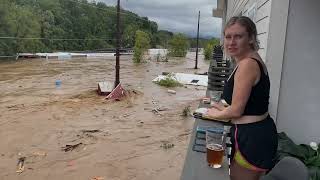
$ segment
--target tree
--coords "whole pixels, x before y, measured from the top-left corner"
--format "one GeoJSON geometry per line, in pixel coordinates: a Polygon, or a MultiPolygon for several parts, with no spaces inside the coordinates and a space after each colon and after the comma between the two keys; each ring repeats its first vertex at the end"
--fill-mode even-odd
{"type": "Polygon", "coordinates": [[[168,31],[162,30],[161,30],[157,32],[156,37],[156,43],[160,48],[164,48],[167,49],[168,47],[169,40],[173,37],[173,33],[168,31]]]}
{"type": "MultiPolygon", "coordinates": [[[[1,36],[12,36],[12,28],[13,23],[9,21],[11,21],[9,17],[10,12],[14,11],[13,10],[13,3],[8,0],[3,0],[1,1],[0,12],[0,32],[1,36]]],[[[9,39],[0,39],[0,56],[10,56],[14,54],[13,49],[11,48],[13,45],[13,41],[9,39]]]]}
{"type": "Polygon", "coordinates": [[[188,41],[186,36],[180,33],[176,34],[175,34],[171,40],[169,42],[169,55],[175,57],[185,57],[187,53],[188,45],[189,47],[188,41]]]}
{"type": "Polygon", "coordinates": [[[134,54],[133,61],[137,63],[140,63],[143,57],[144,53],[150,46],[150,38],[148,34],[142,31],[138,30],[136,33],[135,43],[134,50],[134,54]]]}
{"type": "Polygon", "coordinates": [[[207,43],[206,47],[204,49],[204,56],[205,60],[209,60],[212,59],[213,47],[214,46],[210,43],[207,43]]]}
{"type": "Polygon", "coordinates": [[[40,23],[39,17],[36,16],[32,10],[27,7],[14,6],[10,8],[10,12],[7,16],[7,27],[8,25],[10,31],[5,34],[8,36],[15,37],[14,39],[10,38],[8,44],[7,44],[11,49],[10,53],[12,53],[11,55],[22,52],[34,52],[38,51],[43,48],[43,46],[42,42],[38,39],[31,39],[35,37],[40,37],[41,34],[40,23]]]}
{"type": "Polygon", "coordinates": [[[219,43],[219,39],[213,38],[207,43],[207,44],[205,48],[204,47],[204,52],[205,60],[210,60],[212,59],[213,51],[214,46],[219,45],[220,41],[219,43]]]}
{"type": "Polygon", "coordinates": [[[124,47],[129,48],[130,48],[134,47],[135,43],[135,33],[137,32],[138,28],[138,26],[134,24],[132,25],[128,25],[125,29],[122,37],[123,41],[123,43],[122,43],[124,47]]]}
{"type": "MultiPolygon", "coordinates": [[[[62,0],[0,0],[0,34],[4,37],[14,37],[10,38],[0,39],[0,56],[12,56],[19,52],[40,52],[67,51],[94,50],[115,47],[116,27],[116,7],[108,6],[104,3],[99,1],[79,0],[70,1],[62,0]],[[36,38],[31,40],[27,38],[36,38]]],[[[169,37],[158,36],[158,26],[156,22],[151,21],[146,17],[142,17],[132,12],[121,9],[122,14],[121,23],[121,27],[123,35],[122,47],[130,48],[134,47],[136,31],[140,30],[148,34],[149,43],[154,47],[167,44],[169,37]]]]}
{"type": "MultiPolygon", "coordinates": [[[[200,38],[199,39],[198,47],[200,48],[204,48],[208,42],[209,41],[211,40],[200,38]]],[[[190,48],[196,48],[197,46],[197,38],[191,38],[190,40],[189,38],[190,44],[190,48]]]]}

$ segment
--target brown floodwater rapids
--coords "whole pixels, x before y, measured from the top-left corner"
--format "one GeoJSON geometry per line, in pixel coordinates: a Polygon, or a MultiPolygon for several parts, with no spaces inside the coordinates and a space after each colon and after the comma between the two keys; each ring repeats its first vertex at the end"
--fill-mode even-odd
{"type": "Polygon", "coordinates": [[[129,96],[119,101],[107,101],[104,96],[98,96],[96,92],[98,82],[105,81],[114,82],[115,74],[115,57],[99,58],[79,58],[66,60],[50,59],[31,59],[12,61],[0,61],[0,179],[11,180],[19,179],[30,180],[54,180],[58,179],[79,180],[103,179],[108,180],[158,180],[162,179],[175,180],[180,178],[194,121],[191,116],[186,117],[182,115],[183,110],[189,106],[192,112],[198,105],[199,99],[205,96],[206,87],[188,85],[183,87],[169,88],[161,87],[151,81],[163,72],[178,72],[187,73],[204,72],[208,70],[209,62],[203,60],[203,55],[199,56],[199,69],[195,70],[195,53],[188,53],[186,58],[180,59],[171,59],[167,62],[158,62],[150,60],[140,64],[134,64],[131,56],[121,56],[120,68],[120,81],[124,88],[130,92],[129,96]],[[19,157],[25,157],[23,173],[16,173],[19,157]],[[69,151],[65,149],[67,145],[79,145],[69,151]],[[56,87],[55,80],[61,80],[61,87],[56,87]],[[176,90],[176,94],[168,94],[168,89],[176,90]]]}

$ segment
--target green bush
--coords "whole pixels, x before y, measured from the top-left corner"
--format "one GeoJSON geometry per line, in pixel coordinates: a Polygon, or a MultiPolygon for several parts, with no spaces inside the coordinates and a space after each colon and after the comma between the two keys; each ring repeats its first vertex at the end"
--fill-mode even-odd
{"type": "Polygon", "coordinates": [[[204,49],[204,52],[205,60],[211,60],[212,58],[213,50],[216,45],[219,45],[220,41],[219,43],[219,39],[214,38],[209,41],[204,49]]]}
{"type": "Polygon", "coordinates": [[[187,51],[189,44],[188,45],[188,40],[185,35],[184,35],[180,33],[179,34],[175,34],[171,40],[169,42],[169,55],[175,57],[185,57],[187,53],[187,51]]]}
{"type": "Polygon", "coordinates": [[[154,82],[157,84],[161,86],[170,87],[175,87],[182,86],[182,84],[177,81],[172,75],[168,75],[165,79],[161,79],[160,81],[154,82]]]}
{"type": "Polygon", "coordinates": [[[205,60],[209,60],[212,59],[212,58],[213,54],[212,56],[213,50],[213,45],[209,43],[208,43],[204,50],[204,54],[205,60]]]}
{"type": "Polygon", "coordinates": [[[136,36],[136,37],[134,49],[133,61],[136,63],[140,63],[143,57],[144,53],[150,46],[150,38],[148,34],[142,31],[138,30],[137,29],[136,36]]]}
{"type": "Polygon", "coordinates": [[[134,53],[133,58],[134,63],[140,63],[142,59],[143,53],[144,52],[140,49],[135,47],[134,49],[134,53]]]}

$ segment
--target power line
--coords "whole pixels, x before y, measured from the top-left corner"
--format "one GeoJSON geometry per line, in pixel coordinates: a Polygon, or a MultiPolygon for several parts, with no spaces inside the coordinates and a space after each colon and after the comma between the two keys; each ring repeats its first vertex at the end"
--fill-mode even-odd
{"type": "MultiPolygon", "coordinates": [[[[109,50],[113,50],[116,48],[109,48],[105,47],[107,48],[92,49],[79,50],[77,51],[78,50],[69,51],[67,51],[72,53],[75,52],[73,53],[82,52],[96,51],[96,52],[109,50]]],[[[128,49],[130,49],[129,47],[128,49]]]]}
{"type": "MultiPolygon", "coordinates": [[[[62,41],[90,41],[107,40],[105,41],[112,40],[118,40],[116,39],[95,38],[90,38],[86,39],[80,38],[49,38],[31,37],[22,37],[4,36],[0,36],[0,39],[8,39],[13,40],[11,39],[18,40],[43,40],[62,41]]],[[[84,5],[88,6],[105,11],[114,12],[112,13],[116,13],[118,12],[110,9],[103,8],[100,8],[95,5],[93,5],[89,3],[83,3],[79,1],[75,0],[68,0],[75,3],[84,5]]],[[[149,20],[144,18],[140,18],[138,15],[134,16],[134,15],[128,13],[120,12],[120,14],[121,14],[135,18],[143,21],[150,22],[152,22],[149,20]]],[[[149,24],[149,28],[151,29],[151,24],[149,24]]],[[[13,56],[7,56],[10,57],[15,57],[13,56]]]]}
{"type": "Polygon", "coordinates": [[[17,57],[15,56],[0,56],[0,58],[6,58],[13,57],[17,57]]]}
{"type": "Polygon", "coordinates": [[[73,38],[75,39],[69,38],[47,38],[31,37],[0,37],[0,39],[10,39],[27,40],[46,40],[63,41],[88,41],[86,40],[90,41],[105,40],[115,40],[117,39],[112,39],[96,38],[83,39],[77,38],[73,38]]]}

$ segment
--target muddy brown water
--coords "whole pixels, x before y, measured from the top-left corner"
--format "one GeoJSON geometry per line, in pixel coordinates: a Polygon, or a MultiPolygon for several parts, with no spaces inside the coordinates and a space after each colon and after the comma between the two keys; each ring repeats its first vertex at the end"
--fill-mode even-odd
{"type": "Polygon", "coordinates": [[[0,179],[12,179],[39,180],[48,179],[89,180],[95,177],[108,180],[142,180],[179,179],[183,166],[191,132],[194,121],[192,117],[181,116],[183,109],[189,105],[191,110],[196,108],[200,98],[205,95],[206,87],[189,86],[173,88],[177,93],[172,95],[167,92],[168,88],[161,87],[153,83],[152,79],[163,72],[177,72],[190,73],[207,71],[209,63],[204,61],[200,54],[198,70],[193,69],[195,61],[195,54],[189,53],[185,59],[169,59],[169,62],[156,62],[151,60],[141,64],[133,64],[131,55],[121,57],[120,81],[125,89],[130,90],[130,96],[120,101],[111,102],[96,94],[97,83],[101,81],[114,81],[115,68],[115,61],[114,57],[108,58],[74,59],[70,60],[53,60],[35,59],[4,62],[0,62],[0,179]],[[18,158],[26,156],[23,173],[16,173],[18,158]],[[62,149],[67,146],[79,144],[75,149],[66,152],[62,149]],[[62,82],[60,88],[56,87],[55,82],[58,78],[62,82]],[[165,144],[170,144],[169,148],[163,148],[165,144]],[[157,112],[152,110],[161,109],[157,112]]]}

